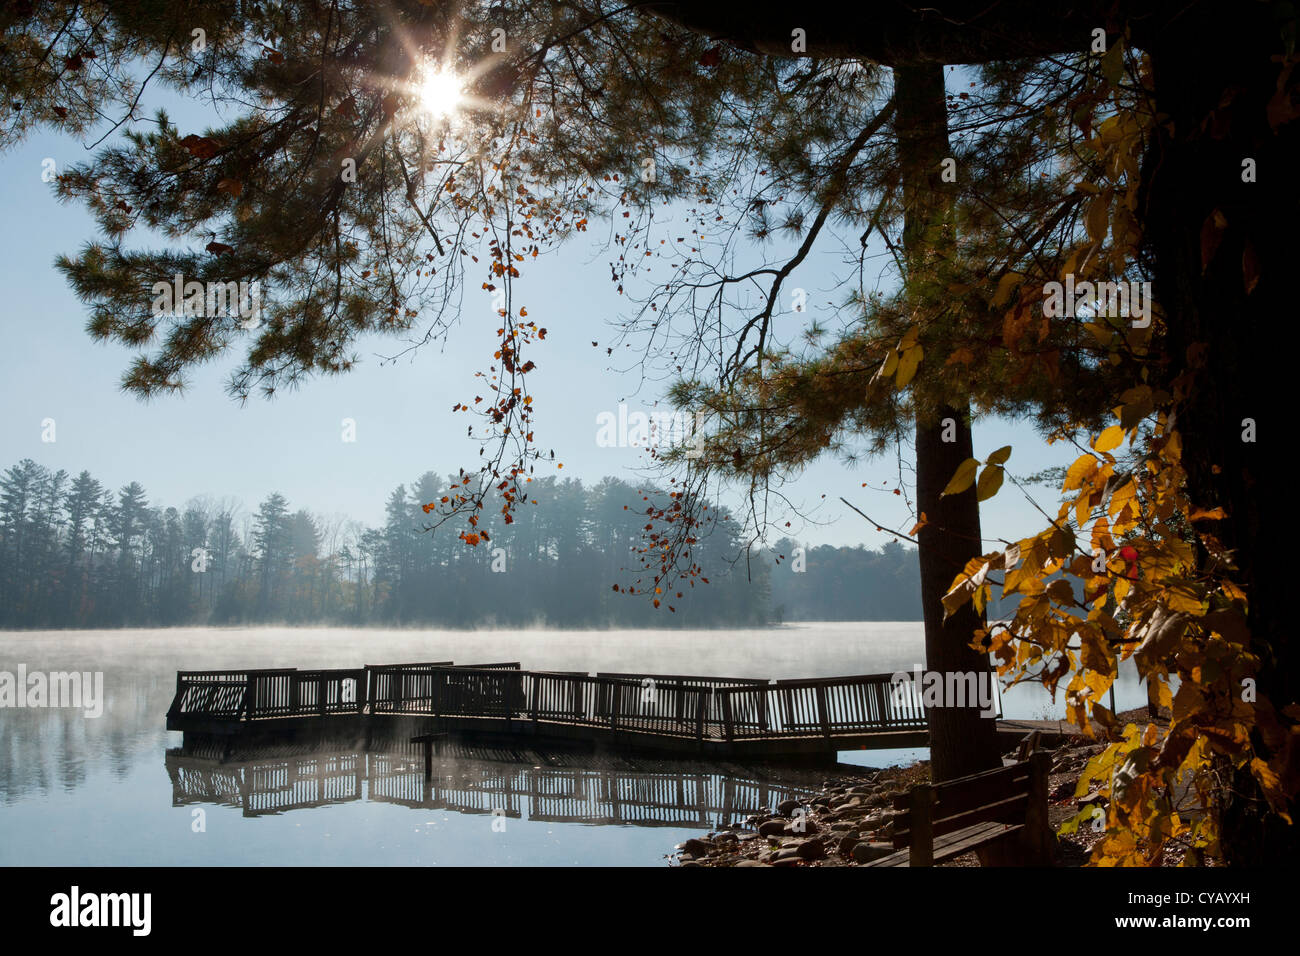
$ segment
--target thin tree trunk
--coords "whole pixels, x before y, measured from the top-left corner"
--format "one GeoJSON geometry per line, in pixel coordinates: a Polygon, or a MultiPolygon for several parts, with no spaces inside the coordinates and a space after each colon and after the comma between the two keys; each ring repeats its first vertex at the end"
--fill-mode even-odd
{"type": "MultiPolygon", "coordinates": [[[[917,506],[928,522],[918,535],[927,671],[947,675],[973,675],[979,686],[991,689],[992,673],[987,655],[970,647],[977,628],[984,625],[984,617],[968,604],[945,620],[942,597],[968,560],[982,553],[979,508],[974,487],[959,495],[939,496],[959,465],[973,454],[968,408],[948,405],[928,409],[919,401],[916,422],[917,506]]],[[[905,203],[904,248],[911,283],[937,245],[947,244],[944,217],[946,206],[940,163],[950,155],[942,64],[901,67],[894,70],[897,133],[905,203]]],[[[982,715],[978,700],[958,703],[950,698],[943,707],[927,707],[932,777],[937,782],[1002,765],[995,720],[982,715]]]]}

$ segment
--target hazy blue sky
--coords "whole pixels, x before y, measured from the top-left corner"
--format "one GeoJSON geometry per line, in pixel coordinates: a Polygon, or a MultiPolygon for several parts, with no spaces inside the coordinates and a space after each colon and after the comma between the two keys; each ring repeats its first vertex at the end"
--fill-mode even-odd
{"type": "MultiPolygon", "coordinates": [[[[255,398],[242,407],[225,395],[224,383],[234,361],[211,365],[195,376],[188,394],[145,403],[120,391],[119,379],[131,356],[129,349],[93,342],[84,330],[87,313],[52,266],[57,253],[73,252],[92,235],[92,222],[79,206],[61,206],[41,178],[43,158],[54,158],[60,169],[87,156],[80,141],[40,134],[0,157],[0,202],[5,214],[0,265],[5,287],[0,366],[5,411],[0,427],[1,468],[25,457],[74,473],[86,468],[111,488],[139,479],[155,504],[182,506],[191,495],[233,496],[249,509],[274,489],[286,495],[294,506],[379,524],[388,492],[427,470],[448,473],[478,461],[478,443],[465,437],[466,417],[450,413],[451,404],[475,393],[474,373],[492,353],[496,320],[485,292],[467,291],[464,317],[445,345],[430,346],[395,363],[381,364],[379,356],[397,351],[395,339],[364,342],[361,367],[345,376],[313,381],[270,402],[255,398]],[[341,440],[343,418],[356,420],[356,443],[341,440]],[[56,442],[42,442],[42,419],[56,420],[56,442]]],[[[616,371],[605,351],[614,323],[628,306],[609,279],[608,257],[592,240],[538,261],[516,286],[516,299],[549,334],[530,354],[539,368],[529,379],[537,404],[536,438],[543,448],[554,448],[564,476],[594,482],[608,474],[634,481],[645,458],[635,449],[598,447],[596,417],[627,400],[630,409],[649,408],[660,395],[656,384],[638,388],[638,377],[616,371]]],[[[816,507],[821,526],[794,526],[789,533],[803,543],[879,545],[888,539],[840,504],[840,494],[886,525],[909,527],[902,499],[878,487],[897,478],[893,454],[849,470],[833,458],[819,461],[785,490],[796,502],[816,507]]],[[[1018,477],[1074,458],[1066,447],[1048,448],[1027,424],[986,419],[974,431],[979,457],[1006,443],[1015,446],[1009,469],[1018,477]]],[[[1046,523],[1009,483],[984,509],[984,535],[1011,538],[1038,531],[1046,523]]],[[[827,301],[833,266],[809,261],[792,283],[808,289],[810,310],[827,301]]],[[[198,128],[202,115],[184,108],[172,114],[184,133],[198,128]]],[[[1038,488],[1043,506],[1054,512],[1047,489],[1038,488]]],[[[593,222],[592,236],[607,234],[593,222]]]]}

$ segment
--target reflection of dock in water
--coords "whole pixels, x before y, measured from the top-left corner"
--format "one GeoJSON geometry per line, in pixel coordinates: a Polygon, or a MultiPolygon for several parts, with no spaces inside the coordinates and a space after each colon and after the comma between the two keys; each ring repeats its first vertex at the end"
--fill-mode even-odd
{"type": "Polygon", "coordinates": [[[401,742],[376,742],[369,750],[358,746],[307,753],[285,753],[281,747],[222,758],[225,744],[195,743],[166,752],[166,767],[172,783],[174,807],[205,802],[237,807],[250,817],[362,800],[470,814],[502,813],[507,817],[549,822],[713,828],[743,821],[747,816],[791,798],[810,796],[821,780],[810,773],[782,773],[779,778],[763,769],[725,764],[568,754],[448,744],[434,760],[432,776],[426,780],[419,746],[401,742]]]}

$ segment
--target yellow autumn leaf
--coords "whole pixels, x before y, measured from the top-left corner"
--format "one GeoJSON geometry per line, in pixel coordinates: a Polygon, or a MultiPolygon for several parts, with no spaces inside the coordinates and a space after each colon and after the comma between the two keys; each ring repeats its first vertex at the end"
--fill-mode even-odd
{"type": "Polygon", "coordinates": [[[1107,452],[1118,446],[1123,441],[1124,431],[1120,426],[1116,425],[1105,429],[1098,437],[1092,447],[1099,453],[1107,452]]]}
{"type": "Polygon", "coordinates": [[[1007,272],[1000,278],[990,305],[996,308],[1006,304],[1010,299],[1012,291],[1022,282],[1024,277],[1020,273],[1007,272]]]}
{"type": "Polygon", "coordinates": [[[1086,670],[1084,674],[1084,682],[1094,693],[1094,699],[1099,699],[1110,686],[1113,681],[1112,675],[1114,671],[1114,654],[1106,642],[1103,634],[1093,631],[1088,631],[1081,635],[1081,663],[1086,670]]]}
{"type": "Polygon", "coordinates": [[[1109,208],[1109,204],[1104,195],[1094,199],[1089,205],[1084,219],[1089,237],[1095,241],[1101,242],[1106,236],[1109,208]]]}
{"type": "Polygon", "coordinates": [[[969,458],[959,465],[951,479],[941,493],[941,496],[961,493],[968,489],[974,481],[979,464],[978,460],[974,458],[969,458]]]}
{"type": "Polygon", "coordinates": [[[923,356],[923,351],[921,345],[913,345],[904,352],[898,363],[896,382],[897,387],[903,388],[911,381],[923,356]]]}
{"type": "Polygon", "coordinates": [[[1136,495],[1137,488],[1136,483],[1131,479],[1119,487],[1112,493],[1107,509],[1108,516],[1115,516],[1123,506],[1136,495]]]}
{"type": "Polygon", "coordinates": [[[1287,799],[1278,777],[1270,765],[1260,758],[1253,758],[1250,763],[1250,768],[1253,775],[1259,783],[1261,788],[1273,809],[1290,825],[1292,819],[1285,811],[1287,799]]]}
{"type": "Polygon", "coordinates": [[[1086,825],[1090,827],[1095,826],[1094,821],[1096,814],[1100,813],[1104,821],[1104,813],[1096,804],[1086,804],[1078,813],[1063,822],[1058,829],[1058,834],[1065,835],[1076,833],[1081,826],[1086,825]]]}
{"type": "MultiPolygon", "coordinates": [[[[1173,693],[1168,684],[1163,681],[1157,681],[1155,684],[1158,703],[1160,707],[1172,710],[1173,698],[1173,693]]],[[[1148,680],[1152,679],[1148,676],[1148,680]]]]}
{"type": "Polygon", "coordinates": [[[1165,589],[1165,599],[1170,610],[1198,616],[1203,612],[1203,598],[1189,585],[1177,585],[1165,589]]]}
{"type": "Polygon", "coordinates": [[[1120,577],[1115,580],[1112,586],[1116,603],[1122,603],[1131,588],[1131,581],[1126,577],[1120,577]]]}
{"type": "Polygon", "coordinates": [[[1075,596],[1070,581],[1063,579],[1057,579],[1047,586],[1046,591],[1050,598],[1059,605],[1071,605],[1075,603],[1075,596]]]}
{"type": "Polygon", "coordinates": [[[1079,458],[1069,467],[1062,487],[1064,492],[1080,488],[1084,480],[1096,472],[1098,465],[1097,459],[1090,454],[1085,454],[1079,458]]]}
{"type": "Polygon", "coordinates": [[[1076,524],[1082,529],[1088,518],[1091,513],[1092,507],[1092,493],[1081,489],[1080,493],[1075,503],[1075,512],[1076,524]]]}
{"type": "Polygon", "coordinates": [[[986,467],[980,475],[977,485],[977,501],[983,501],[994,496],[1003,482],[1004,470],[1000,465],[992,464],[986,467]]]}
{"type": "Polygon", "coordinates": [[[1114,339],[1115,333],[1111,327],[1103,323],[1097,322],[1084,323],[1084,326],[1102,346],[1108,347],[1114,339]]]}
{"type": "MultiPolygon", "coordinates": [[[[1101,74],[1108,84],[1117,87],[1123,78],[1124,68],[1124,43],[1123,39],[1117,39],[1104,54],[1101,60],[1101,74]]],[[[1122,134],[1118,117],[1111,117],[1107,122],[1103,124],[1099,131],[1103,143],[1117,141],[1122,134]]]]}
{"type": "Polygon", "coordinates": [[[969,576],[964,574],[959,576],[950,590],[943,596],[942,601],[945,611],[945,619],[967,601],[973,593],[979,589],[980,585],[969,576]]]}

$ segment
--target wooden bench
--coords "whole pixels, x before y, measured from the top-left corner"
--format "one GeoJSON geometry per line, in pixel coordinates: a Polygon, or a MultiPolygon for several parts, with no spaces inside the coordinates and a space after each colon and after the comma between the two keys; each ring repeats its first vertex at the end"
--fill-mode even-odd
{"type": "Polygon", "coordinates": [[[908,813],[895,819],[893,845],[897,852],[870,862],[866,866],[933,866],[974,850],[996,847],[994,862],[1027,865],[1051,865],[1055,841],[1047,816],[1048,777],[1052,761],[1050,753],[1040,752],[1012,765],[946,781],[937,785],[919,784],[894,799],[894,808],[908,813]]]}

